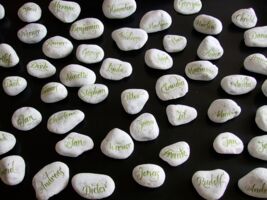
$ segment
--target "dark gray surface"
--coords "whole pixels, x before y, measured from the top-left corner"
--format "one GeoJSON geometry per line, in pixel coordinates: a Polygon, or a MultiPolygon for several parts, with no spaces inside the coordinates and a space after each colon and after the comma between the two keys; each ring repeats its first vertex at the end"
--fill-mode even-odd
{"type": "MultiPolygon", "coordinates": [[[[237,180],[255,167],[267,167],[266,162],[251,157],[245,149],[241,155],[225,156],[216,154],[212,147],[213,140],[219,133],[227,131],[233,132],[241,138],[246,146],[251,137],[265,134],[256,127],[254,120],[256,109],[267,102],[260,90],[261,85],[266,76],[246,72],[243,68],[243,61],[246,56],[258,52],[266,55],[267,50],[245,47],[243,39],[243,30],[236,27],[231,23],[231,16],[234,11],[241,8],[253,7],[257,13],[258,19],[257,26],[267,25],[266,19],[267,4],[266,0],[226,0],[222,1],[208,0],[203,1],[203,9],[199,12],[218,17],[223,23],[223,31],[217,37],[226,51],[222,58],[214,62],[219,67],[219,74],[213,81],[204,83],[187,79],[189,84],[189,93],[184,97],[173,101],[163,102],[158,99],[154,89],[157,78],[164,74],[175,73],[185,76],[184,69],[186,64],[197,59],[196,52],[198,45],[205,36],[193,30],[192,24],[194,19],[197,15],[184,16],[175,12],[173,8],[173,1],[151,0],[139,0],[136,13],[127,19],[117,20],[110,20],[104,17],[101,7],[102,1],[79,1],[82,9],[79,19],[87,17],[95,17],[100,19],[105,25],[104,35],[95,40],[83,41],[75,41],[68,35],[70,24],[65,24],[56,19],[47,9],[49,1],[40,0],[36,1],[42,8],[43,12],[40,22],[48,28],[48,34],[46,38],[57,35],[65,36],[73,42],[75,49],[80,43],[99,44],[105,50],[105,57],[113,57],[130,62],[133,67],[133,73],[131,77],[118,82],[105,81],[99,74],[100,63],[93,65],[85,65],[97,73],[97,83],[107,84],[111,93],[105,101],[97,105],[90,105],[83,102],[77,96],[78,89],[69,89],[69,95],[64,101],[53,104],[45,104],[40,99],[40,90],[45,83],[52,81],[59,81],[59,72],[65,65],[78,62],[75,57],[75,51],[65,59],[57,60],[47,59],[57,67],[57,73],[52,78],[41,80],[32,77],[26,73],[26,64],[33,59],[44,58],[41,48],[42,42],[35,45],[24,44],[18,40],[16,33],[18,29],[25,25],[17,16],[17,10],[25,1],[0,0],[6,9],[6,18],[0,22],[0,42],[8,43],[14,47],[20,58],[19,66],[9,69],[0,68],[0,82],[8,75],[20,75],[27,79],[28,87],[23,93],[16,97],[8,97],[0,87],[1,110],[0,119],[0,130],[13,133],[17,139],[17,144],[12,151],[0,157],[16,154],[22,156],[26,162],[26,175],[24,181],[17,186],[11,187],[0,183],[0,189],[1,199],[35,199],[35,193],[31,184],[32,177],[45,165],[58,160],[66,163],[70,169],[70,177],[81,172],[88,172],[108,174],[113,178],[116,184],[115,193],[108,199],[124,200],[129,199],[138,200],[156,199],[154,200],[196,199],[200,198],[191,184],[191,177],[195,171],[222,168],[230,174],[230,182],[222,199],[252,199],[240,191],[237,186],[237,180]],[[116,160],[108,158],[102,154],[99,147],[102,140],[110,129],[117,127],[129,133],[129,124],[139,115],[127,115],[120,104],[120,93],[126,88],[143,88],[149,92],[150,98],[142,112],[151,112],[156,118],[160,128],[160,134],[157,140],[145,143],[135,142],[135,151],[127,160],[116,160]],[[57,154],[54,149],[56,142],[64,138],[64,135],[57,135],[49,132],[46,127],[47,118],[52,114],[63,109],[81,109],[85,114],[85,120],[73,130],[88,135],[94,140],[95,148],[77,158],[66,158],[57,154]],[[117,28],[124,27],[138,27],[140,20],[144,13],[154,9],[164,9],[172,16],[173,22],[172,26],[166,31],[150,34],[147,44],[140,50],[132,52],[123,52],[119,50],[111,38],[111,32],[117,28]],[[188,40],[188,45],[182,53],[171,54],[174,60],[174,66],[170,70],[160,71],[149,69],[144,62],[144,54],[146,49],[153,48],[163,49],[162,39],[165,34],[179,34],[185,36],[188,40]],[[163,167],[166,173],[166,179],[164,185],[157,189],[145,189],[133,181],[131,174],[132,170],[137,164],[154,163],[163,167]],[[206,113],[211,102],[218,98],[232,98],[243,108],[240,117],[223,124],[215,124],[208,120],[206,113]],[[234,97],[224,93],[220,87],[220,80],[226,75],[240,73],[254,76],[259,81],[255,90],[248,94],[234,97]],[[23,106],[32,106],[38,109],[43,115],[43,121],[37,128],[28,132],[22,132],[13,128],[10,121],[13,112],[23,106]],[[191,148],[191,155],[188,161],[179,167],[171,167],[158,157],[159,149],[178,141],[187,141],[191,148]],[[177,127],[172,127],[167,120],[165,109],[167,105],[179,103],[195,107],[198,112],[198,117],[192,123],[177,127]]],[[[53,199],[80,199],[69,183],[68,187],[53,199]]]]}

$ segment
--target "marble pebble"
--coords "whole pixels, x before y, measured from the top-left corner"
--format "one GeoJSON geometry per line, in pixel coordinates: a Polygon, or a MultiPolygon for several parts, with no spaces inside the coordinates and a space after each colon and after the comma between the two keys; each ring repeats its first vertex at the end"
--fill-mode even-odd
{"type": "Polygon", "coordinates": [[[0,20],[2,20],[5,16],[5,9],[1,3],[0,5],[0,20]]]}
{"type": "Polygon", "coordinates": [[[262,26],[258,27],[252,28],[244,32],[244,41],[246,46],[249,47],[255,47],[266,48],[267,46],[267,26],[262,26]]]}
{"type": "Polygon", "coordinates": [[[3,89],[6,94],[10,96],[15,96],[19,94],[25,90],[27,86],[27,82],[25,78],[18,76],[9,76],[5,78],[4,79],[2,83],[3,89]]]}
{"type": "Polygon", "coordinates": [[[28,63],[26,67],[27,69],[28,74],[29,74],[34,77],[42,79],[51,77],[52,76],[56,73],[56,67],[48,61],[44,59],[36,59],[38,60],[33,60],[28,63]]]}
{"type": "Polygon", "coordinates": [[[262,92],[266,98],[267,96],[267,80],[265,80],[262,85],[261,88],[262,92]]]}
{"type": "Polygon", "coordinates": [[[202,3],[201,0],[174,0],[174,7],[175,11],[181,14],[188,15],[194,14],[199,12],[200,11],[202,7],[202,3]]]}
{"type": "Polygon", "coordinates": [[[93,104],[97,104],[103,101],[108,97],[109,91],[108,87],[106,85],[100,84],[88,84],[90,85],[85,85],[80,88],[78,92],[78,95],[80,99],[87,103],[93,104]]]}
{"type": "Polygon", "coordinates": [[[0,131],[0,155],[4,154],[8,152],[13,149],[16,143],[16,139],[14,135],[10,133],[2,131],[0,131]]]}
{"type": "Polygon", "coordinates": [[[174,53],[179,52],[185,49],[186,45],[187,45],[187,41],[186,37],[178,35],[173,35],[167,34],[169,35],[165,35],[163,39],[163,45],[165,50],[170,53],[174,53]]]}
{"type": "Polygon", "coordinates": [[[68,92],[66,88],[63,84],[56,82],[49,82],[43,86],[41,90],[41,94],[40,96],[42,101],[46,103],[55,103],[62,100],[66,98],[68,94],[68,92]]]}
{"type": "Polygon", "coordinates": [[[171,56],[167,53],[161,50],[152,48],[152,49],[147,50],[145,53],[145,62],[147,66],[154,69],[165,70],[170,69],[173,65],[173,60],[171,56]]]}
{"type": "Polygon", "coordinates": [[[267,135],[263,135],[261,136],[257,136],[251,139],[248,144],[247,148],[249,153],[251,156],[262,160],[267,161],[267,149],[265,147],[267,144],[267,135]]]}
{"type": "Polygon", "coordinates": [[[262,131],[267,132],[267,105],[262,105],[264,106],[259,107],[256,112],[255,121],[258,127],[258,129],[259,127],[262,131]]]}
{"type": "Polygon", "coordinates": [[[206,36],[202,41],[199,46],[197,50],[197,54],[200,59],[207,60],[216,60],[220,58],[221,58],[224,53],[223,47],[222,47],[220,43],[215,37],[211,36],[206,36]]]}
{"type": "Polygon", "coordinates": [[[231,19],[233,23],[234,24],[238,27],[243,29],[247,29],[255,27],[257,23],[257,17],[255,12],[253,8],[243,8],[245,9],[240,9],[236,11],[232,14],[231,19]]]}
{"type": "Polygon", "coordinates": [[[87,64],[92,64],[97,63],[102,61],[104,57],[104,52],[102,48],[100,46],[91,44],[82,44],[78,46],[76,52],[76,58],[81,62],[87,64]]]}
{"type": "Polygon", "coordinates": [[[38,21],[41,17],[42,13],[42,11],[39,5],[33,2],[28,2],[24,4],[18,9],[18,17],[24,22],[30,23],[38,21]]]}
{"type": "Polygon", "coordinates": [[[199,32],[204,34],[213,35],[218,35],[222,30],[223,29],[222,22],[218,19],[212,16],[204,14],[201,14],[196,17],[193,23],[194,29],[199,32]]]}
{"type": "Polygon", "coordinates": [[[267,58],[262,54],[258,53],[254,53],[246,57],[244,61],[244,68],[249,71],[252,72],[260,74],[267,75],[267,58]]]}
{"type": "Polygon", "coordinates": [[[37,23],[32,23],[25,25],[25,26],[18,30],[17,35],[20,41],[21,41],[28,44],[32,44],[39,43],[47,34],[47,30],[45,26],[41,24],[37,23]]]}
{"type": "Polygon", "coordinates": [[[19,58],[16,52],[13,48],[13,47],[8,44],[4,43],[1,43],[0,46],[0,66],[6,68],[8,68],[16,66],[19,62],[19,58]]]}

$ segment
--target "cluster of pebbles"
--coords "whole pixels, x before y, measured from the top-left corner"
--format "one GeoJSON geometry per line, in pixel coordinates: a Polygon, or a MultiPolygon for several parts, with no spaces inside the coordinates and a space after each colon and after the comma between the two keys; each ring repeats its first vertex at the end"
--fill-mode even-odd
{"type": "MultiPolygon", "coordinates": [[[[131,115],[139,114],[130,125],[128,133],[118,128],[111,129],[102,141],[100,147],[103,154],[114,159],[127,159],[134,152],[134,140],[142,142],[154,140],[158,137],[160,130],[155,116],[150,113],[140,113],[150,97],[147,90],[140,88],[127,88],[121,94],[121,103],[126,113],[131,115]]],[[[90,104],[97,104],[105,100],[109,94],[108,86],[96,82],[96,74],[86,67],[76,64],[69,64],[59,72],[60,82],[49,82],[43,86],[40,95],[41,100],[46,103],[55,103],[68,97],[68,87],[78,87],[78,97],[83,101],[90,104]]],[[[219,18],[201,13],[193,20],[193,27],[196,31],[207,35],[200,44],[196,52],[200,60],[190,62],[184,67],[187,78],[198,81],[211,81],[218,75],[218,67],[211,62],[222,57],[224,53],[223,47],[215,36],[223,32],[223,25],[219,18]]],[[[86,118],[82,110],[62,110],[51,115],[47,122],[47,128],[51,133],[62,134],[70,133],[64,138],[56,143],[55,149],[58,154],[69,157],[76,157],[94,148],[94,142],[89,136],[71,131],[86,118]]],[[[111,37],[121,51],[131,51],[141,49],[148,40],[148,34],[158,32],[169,28],[172,24],[172,18],[165,10],[151,10],[143,15],[138,28],[123,27],[113,31],[111,37]]],[[[71,38],[81,41],[100,37],[104,31],[104,25],[98,18],[86,18],[77,20],[81,12],[81,7],[77,2],[58,0],[52,0],[48,6],[50,12],[59,20],[64,23],[71,23],[69,33],[71,38]]],[[[80,44],[76,50],[76,56],[79,61],[85,64],[89,64],[102,62],[99,73],[105,79],[118,81],[131,76],[133,69],[132,64],[116,58],[105,58],[104,50],[96,44],[80,44]]],[[[45,166],[31,179],[38,199],[48,199],[57,194],[67,187],[70,177],[68,165],[58,161],[45,166]]],[[[73,176],[71,180],[72,187],[79,195],[87,199],[101,199],[112,195],[115,189],[115,181],[109,176],[104,174],[80,173],[73,176]]],[[[230,176],[224,169],[213,169],[215,170],[197,171],[192,175],[192,183],[199,195],[206,199],[218,199],[222,197],[230,180],[230,176]]],[[[37,22],[42,16],[42,9],[35,3],[30,2],[20,6],[17,17],[28,24],[18,30],[17,36],[21,42],[28,44],[40,43],[47,36],[47,30],[45,26],[37,22]]],[[[168,54],[182,51],[187,45],[187,38],[180,35],[165,35],[163,39],[164,50],[152,48],[145,51],[144,60],[147,66],[155,70],[166,70],[173,67],[173,58],[168,54]]],[[[267,26],[255,27],[257,23],[257,17],[253,8],[236,10],[231,17],[233,24],[242,29],[249,29],[244,32],[244,42],[247,47],[267,47],[267,26]]],[[[162,101],[167,101],[180,98],[186,95],[189,90],[189,84],[183,76],[176,74],[166,74],[158,78],[155,84],[155,90],[158,98],[162,101]]],[[[237,184],[241,191],[250,196],[261,198],[267,198],[267,168],[256,168],[240,179],[237,184]]],[[[144,163],[133,168],[132,175],[134,180],[143,187],[156,188],[164,184],[166,175],[163,168],[153,163],[144,163]]],[[[25,161],[21,156],[13,155],[4,157],[0,162],[0,178],[6,185],[17,185],[23,181],[25,174],[25,161]]],[[[210,105],[207,111],[208,118],[215,123],[224,123],[239,116],[242,108],[232,99],[215,99],[210,105]]],[[[221,87],[228,95],[244,95],[255,89],[257,81],[254,77],[240,74],[232,74],[224,77],[221,81],[221,87]]],[[[21,107],[15,111],[11,119],[12,125],[20,131],[28,131],[38,126],[42,121],[42,114],[33,107],[21,107]]],[[[74,49],[72,42],[67,38],[57,35],[47,39],[43,42],[42,49],[44,55],[52,59],[60,59],[69,56],[74,49]]],[[[173,167],[179,166],[188,160],[190,156],[190,145],[184,141],[178,141],[161,149],[159,157],[173,167]]],[[[104,15],[110,19],[123,19],[135,13],[137,6],[135,0],[104,0],[102,7],[104,15]]],[[[244,144],[238,136],[230,132],[219,133],[213,143],[214,150],[220,154],[241,154],[244,149],[244,144]]],[[[180,104],[171,104],[166,107],[166,115],[171,125],[178,126],[189,123],[197,118],[198,112],[194,107],[180,104]]],[[[56,72],[56,66],[44,59],[31,60],[27,65],[28,74],[37,78],[43,79],[53,76],[56,72]]],[[[4,78],[2,83],[3,89],[7,95],[15,96],[24,91],[28,84],[25,78],[17,76],[9,76],[4,78]]],[[[267,60],[265,56],[259,53],[255,53],[244,59],[244,68],[252,72],[267,75],[267,60]]],[[[253,137],[247,147],[249,154],[258,159],[267,160],[266,146],[267,142],[267,135],[253,137]]],[[[20,60],[14,48],[3,42],[0,46],[0,67],[9,68],[16,66],[20,60]]],[[[179,14],[188,15],[199,13],[203,3],[199,0],[174,0],[174,8],[179,14]]],[[[0,155],[7,153],[16,145],[16,137],[10,133],[0,131],[0,155]]],[[[265,104],[256,111],[255,121],[260,130],[267,132],[267,107],[265,104]]],[[[0,4],[0,19],[5,18],[5,8],[0,4]]],[[[267,97],[267,80],[262,85],[262,93],[267,97]]]]}

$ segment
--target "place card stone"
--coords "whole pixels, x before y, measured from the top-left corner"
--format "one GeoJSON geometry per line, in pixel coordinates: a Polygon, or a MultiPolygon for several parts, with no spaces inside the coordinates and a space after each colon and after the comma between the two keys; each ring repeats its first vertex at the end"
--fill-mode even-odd
{"type": "Polygon", "coordinates": [[[49,82],[43,86],[41,90],[41,94],[40,96],[42,101],[46,103],[54,103],[62,100],[66,98],[68,94],[68,92],[66,88],[63,84],[56,82],[49,82]]]}
{"type": "Polygon", "coordinates": [[[28,74],[29,74],[34,77],[42,79],[44,78],[48,78],[52,76],[56,73],[56,67],[53,65],[48,61],[44,59],[36,59],[38,60],[33,60],[28,63],[26,67],[27,69],[28,74]]]}
{"type": "Polygon", "coordinates": [[[266,120],[267,112],[267,105],[262,105],[264,106],[259,107],[256,112],[255,121],[259,129],[260,128],[262,131],[267,132],[267,118],[266,120]]]}
{"type": "Polygon", "coordinates": [[[233,23],[238,27],[243,29],[247,29],[255,27],[257,22],[257,17],[255,12],[253,8],[247,8],[243,9],[240,9],[236,11],[233,13],[231,18],[233,23]]]}
{"type": "Polygon", "coordinates": [[[47,34],[47,30],[45,26],[41,24],[37,23],[30,23],[21,28],[17,33],[17,35],[20,41],[25,42],[23,43],[32,44],[39,43],[47,34]]]}
{"type": "Polygon", "coordinates": [[[163,39],[163,45],[165,50],[170,53],[174,53],[182,51],[186,47],[187,43],[187,39],[183,36],[177,35],[173,35],[167,34],[169,35],[165,35],[163,39]]]}
{"type": "Polygon", "coordinates": [[[244,37],[245,45],[249,47],[257,47],[266,48],[267,46],[267,26],[260,26],[262,27],[258,27],[252,28],[244,32],[244,37]]]}
{"type": "Polygon", "coordinates": [[[224,53],[224,51],[220,43],[215,37],[211,36],[208,36],[204,38],[200,44],[197,50],[197,54],[200,59],[207,60],[216,60],[220,58],[221,58],[224,53]]]}
{"type": "Polygon", "coordinates": [[[199,32],[205,34],[211,35],[215,35],[220,34],[223,28],[222,24],[220,20],[212,16],[204,14],[201,14],[196,17],[193,23],[194,29],[199,32]]]}
{"type": "Polygon", "coordinates": [[[27,86],[27,82],[25,78],[18,76],[9,76],[5,78],[4,79],[2,83],[3,89],[6,94],[10,96],[15,96],[19,94],[25,90],[27,86]]]}
{"type": "Polygon", "coordinates": [[[251,139],[248,144],[248,151],[250,155],[256,158],[267,161],[267,135],[263,135],[261,136],[257,136],[251,139]]]}
{"type": "Polygon", "coordinates": [[[0,131],[0,155],[4,154],[8,152],[13,149],[16,143],[16,139],[14,135],[10,133],[2,131],[0,131]]]}
{"type": "Polygon", "coordinates": [[[174,7],[175,11],[176,11],[181,14],[188,15],[194,14],[199,12],[200,11],[202,7],[202,3],[201,0],[174,0],[174,7]]]}
{"type": "Polygon", "coordinates": [[[79,61],[84,63],[87,64],[92,64],[97,63],[102,61],[104,57],[104,53],[103,49],[99,46],[98,45],[86,44],[82,44],[78,46],[76,52],[76,57],[79,61]]]}
{"type": "Polygon", "coordinates": [[[24,4],[18,9],[18,16],[23,22],[27,22],[29,23],[38,21],[41,17],[42,13],[42,11],[39,5],[33,2],[28,2],[24,4]]]}
{"type": "Polygon", "coordinates": [[[93,104],[97,104],[103,101],[108,97],[109,91],[107,86],[102,84],[92,84],[88,85],[85,85],[80,88],[78,92],[78,95],[80,99],[87,103],[93,104]]]}
{"type": "Polygon", "coordinates": [[[258,53],[254,53],[246,57],[244,61],[244,65],[245,69],[251,72],[257,73],[260,74],[267,75],[267,58],[262,54],[258,53]]]}
{"type": "Polygon", "coordinates": [[[10,45],[5,43],[1,43],[0,46],[0,66],[6,68],[8,68],[16,66],[19,62],[19,58],[15,50],[10,45]]]}

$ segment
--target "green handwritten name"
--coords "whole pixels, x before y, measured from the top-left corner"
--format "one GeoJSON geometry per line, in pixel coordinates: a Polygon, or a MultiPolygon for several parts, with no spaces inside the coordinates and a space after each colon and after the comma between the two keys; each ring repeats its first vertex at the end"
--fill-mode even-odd
{"type": "Polygon", "coordinates": [[[111,150],[118,151],[124,151],[130,149],[130,147],[133,145],[131,143],[125,144],[115,144],[109,143],[109,147],[111,150]]]}
{"type": "Polygon", "coordinates": [[[159,20],[161,21],[154,23],[156,22],[153,22],[148,25],[148,29],[155,30],[153,29],[157,29],[161,30],[167,28],[169,25],[169,23],[163,20],[159,20]]]}
{"type": "Polygon", "coordinates": [[[203,66],[199,64],[200,65],[195,65],[192,67],[188,68],[188,73],[192,75],[200,74],[205,73],[212,75],[216,74],[215,73],[212,69],[205,67],[203,67],[203,66]]]}
{"type": "Polygon", "coordinates": [[[188,111],[184,110],[182,111],[178,110],[176,112],[176,119],[179,120],[185,120],[187,117],[188,119],[187,112],[188,111]]]}
{"type": "Polygon", "coordinates": [[[131,31],[121,31],[120,33],[119,31],[119,35],[122,39],[127,40],[128,40],[132,41],[137,42],[141,40],[141,37],[140,36],[136,35],[131,31]]]}
{"type": "Polygon", "coordinates": [[[254,31],[250,33],[249,36],[250,39],[267,39],[267,33],[259,33],[254,31]]]}
{"type": "Polygon", "coordinates": [[[66,81],[71,81],[79,79],[83,79],[88,77],[88,74],[84,72],[77,72],[74,71],[67,73],[66,81]]]}
{"type": "Polygon", "coordinates": [[[20,31],[19,34],[21,37],[33,38],[39,36],[40,32],[40,30],[33,30],[29,31],[27,30],[23,30],[25,31],[20,31]]]}
{"type": "Polygon", "coordinates": [[[11,163],[11,165],[10,167],[10,163],[8,163],[8,167],[6,168],[4,168],[0,170],[0,174],[1,176],[10,174],[15,173],[15,169],[14,162],[13,160],[11,163]]]}
{"type": "Polygon", "coordinates": [[[134,6],[129,4],[130,3],[123,3],[119,4],[112,4],[112,5],[108,7],[108,9],[111,14],[114,13],[116,14],[117,13],[129,12],[129,13],[133,11],[134,10],[134,6]]]}
{"type": "Polygon", "coordinates": [[[191,10],[196,10],[194,9],[198,8],[202,6],[200,2],[192,2],[185,0],[181,0],[178,2],[178,6],[182,8],[190,9],[191,10]]]}
{"type": "Polygon", "coordinates": [[[82,94],[83,97],[89,97],[91,98],[95,96],[102,96],[106,94],[106,90],[104,89],[98,88],[95,86],[94,88],[86,89],[87,90],[82,90],[81,94],[82,94]]]}
{"type": "Polygon", "coordinates": [[[254,184],[251,186],[246,187],[246,189],[248,192],[255,193],[261,193],[266,194],[267,192],[266,183],[262,183],[258,186],[255,185],[257,184],[254,184]]]}
{"type": "Polygon", "coordinates": [[[232,111],[230,111],[218,110],[216,114],[217,117],[220,118],[224,118],[231,117],[236,115],[236,112],[232,111]]]}
{"type": "Polygon", "coordinates": [[[197,183],[199,186],[203,186],[203,187],[208,189],[212,187],[218,187],[222,186],[223,182],[224,184],[223,179],[224,173],[220,174],[214,177],[214,175],[210,175],[212,176],[208,179],[207,179],[203,177],[197,177],[197,183]]]}
{"type": "Polygon", "coordinates": [[[241,13],[236,15],[235,18],[236,19],[240,22],[242,22],[244,24],[249,25],[249,24],[254,22],[255,20],[255,16],[244,12],[241,13]]]}
{"type": "Polygon", "coordinates": [[[140,94],[137,94],[132,92],[128,92],[125,94],[125,98],[127,101],[131,100],[135,100],[139,98],[140,98],[140,94]]]}
{"type": "Polygon", "coordinates": [[[125,71],[123,67],[122,68],[122,64],[120,64],[110,63],[107,69],[107,71],[112,73],[113,74],[118,74],[116,73],[122,74],[120,73],[125,73],[125,71]]]}
{"type": "Polygon", "coordinates": [[[58,123],[61,121],[66,120],[70,117],[76,115],[77,113],[76,111],[73,111],[69,112],[61,112],[60,114],[54,115],[50,118],[48,122],[49,124],[58,123]]]}
{"type": "Polygon", "coordinates": [[[171,159],[181,159],[188,156],[188,155],[184,149],[182,148],[180,148],[176,151],[172,149],[167,149],[164,151],[163,156],[164,156],[171,159]]]}
{"type": "Polygon", "coordinates": [[[223,139],[222,145],[226,147],[230,147],[234,146],[239,145],[239,142],[235,139],[233,139],[226,137],[221,138],[223,139]]]}
{"type": "Polygon", "coordinates": [[[107,187],[107,182],[103,183],[99,183],[87,185],[83,186],[82,191],[85,192],[86,195],[100,194],[105,192],[107,187]]]}
{"type": "Polygon", "coordinates": [[[11,63],[11,54],[1,52],[0,55],[0,61],[5,64],[8,65],[12,64],[11,63]]]}
{"type": "Polygon", "coordinates": [[[30,66],[32,69],[36,69],[40,71],[46,72],[50,71],[48,69],[48,66],[46,62],[32,62],[30,66]]]}
{"type": "Polygon", "coordinates": [[[185,84],[185,82],[184,81],[179,79],[179,78],[174,77],[173,80],[175,81],[171,81],[168,83],[164,83],[161,88],[161,91],[164,93],[168,93],[178,88],[182,88],[185,84]]]}
{"type": "Polygon", "coordinates": [[[60,166],[57,171],[51,171],[47,172],[47,170],[43,175],[43,179],[44,180],[40,181],[41,186],[40,189],[41,191],[45,190],[46,191],[55,181],[61,177],[64,177],[65,175],[61,168],[60,166]]]}
{"type": "Polygon", "coordinates": [[[52,93],[56,93],[58,90],[58,86],[45,86],[42,91],[42,95],[50,95],[52,93]]]}
{"type": "Polygon", "coordinates": [[[20,86],[21,82],[20,84],[20,79],[18,78],[14,79],[6,79],[4,83],[4,87],[8,87],[7,88],[20,86]]]}
{"type": "Polygon", "coordinates": [[[78,139],[74,137],[68,137],[66,138],[64,143],[65,147],[69,148],[69,149],[78,147],[83,146],[87,145],[86,144],[86,141],[81,139],[78,139]]]}
{"type": "Polygon", "coordinates": [[[137,172],[136,174],[138,179],[141,180],[148,177],[151,181],[155,181],[159,180],[159,176],[160,172],[159,171],[151,170],[147,170],[142,167],[139,167],[137,172]]]}
{"type": "Polygon", "coordinates": [[[8,140],[7,139],[6,134],[4,133],[0,133],[0,142],[8,140]]]}
{"type": "Polygon", "coordinates": [[[215,28],[215,23],[211,20],[207,20],[209,21],[197,19],[195,23],[196,23],[197,26],[203,29],[210,30],[214,30],[215,28]]]}
{"type": "Polygon", "coordinates": [[[249,61],[259,64],[262,64],[267,65],[267,59],[259,57],[260,56],[254,55],[250,57],[249,56],[249,61]]]}
{"type": "Polygon", "coordinates": [[[95,51],[91,50],[88,48],[87,48],[83,50],[82,53],[83,56],[88,57],[95,60],[99,58],[101,54],[101,52],[99,51],[95,51]]]}
{"type": "Polygon", "coordinates": [[[74,25],[71,30],[73,32],[78,32],[84,34],[92,33],[96,33],[100,28],[100,25],[96,23],[92,23],[92,24],[74,25]]]}
{"type": "Polygon", "coordinates": [[[257,143],[261,146],[258,146],[257,151],[263,153],[261,152],[265,152],[267,149],[267,143],[263,141],[258,141],[257,143]]]}
{"type": "Polygon", "coordinates": [[[204,52],[204,55],[209,57],[212,58],[216,58],[222,55],[222,51],[221,53],[218,49],[214,48],[210,48],[210,49],[204,52]]]}
{"type": "Polygon", "coordinates": [[[62,41],[57,41],[49,40],[47,44],[49,46],[51,46],[59,48],[64,47],[66,44],[67,46],[67,43],[62,41]]]}
{"type": "Polygon", "coordinates": [[[142,130],[146,127],[150,126],[154,124],[154,121],[152,120],[139,120],[137,121],[139,125],[141,130],[142,130]]]}
{"type": "Polygon", "coordinates": [[[23,114],[22,114],[18,116],[17,122],[18,126],[23,127],[31,124],[35,122],[36,120],[32,115],[26,116],[23,114]]]}
{"type": "Polygon", "coordinates": [[[230,82],[230,86],[231,85],[238,88],[251,88],[252,86],[252,82],[249,82],[251,81],[247,78],[241,78],[241,79],[234,81],[230,82]]]}
{"type": "Polygon", "coordinates": [[[74,11],[74,7],[73,6],[61,4],[61,3],[60,1],[56,1],[52,3],[52,6],[55,10],[57,12],[61,11],[68,12],[74,11]]]}

